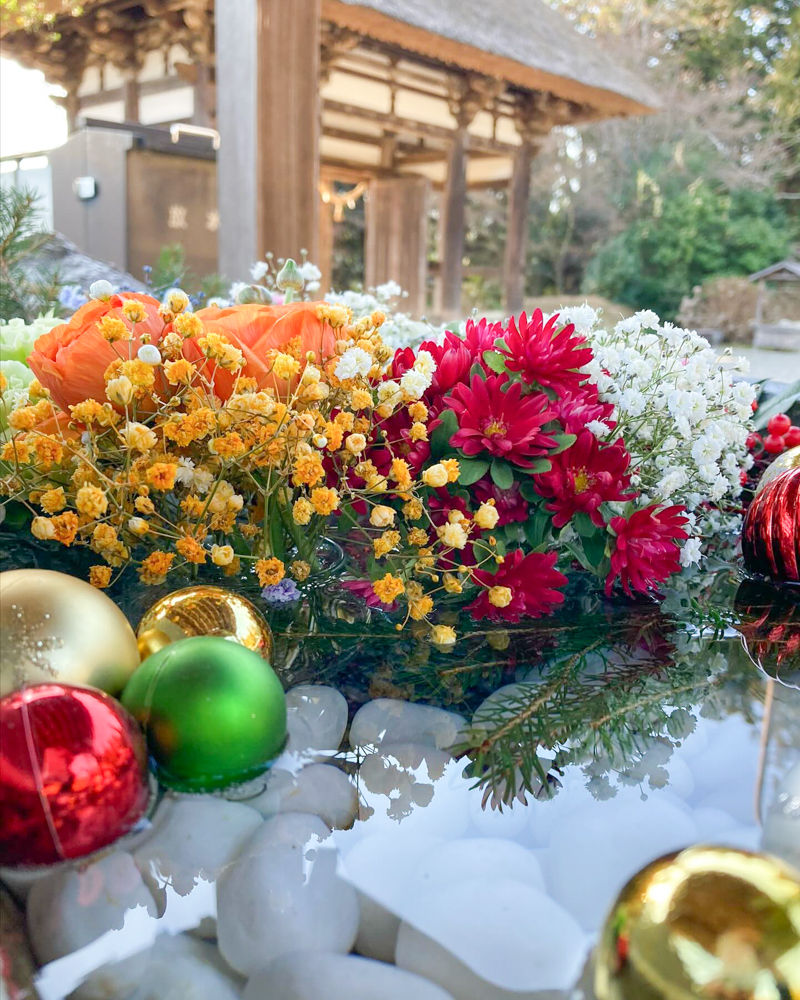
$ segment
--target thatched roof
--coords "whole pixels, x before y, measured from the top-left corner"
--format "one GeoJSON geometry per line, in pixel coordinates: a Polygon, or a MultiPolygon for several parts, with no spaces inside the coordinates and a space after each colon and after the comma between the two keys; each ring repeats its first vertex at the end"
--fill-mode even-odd
{"type": "Polygon", "coordinates": [[[597,42],[577,32],[564,17],[540,0],[322,0],[322,13],[325,18],[389,44],[395,44],[432,58],[500,78],[524,89],[548,91],[566,99],[591,105],[608,114],[644,114],[659,107],[655,93],[633,74],[620,67],[597,42]]]}
{"type": "Polygon", "coordinates": [[[789,281],[796,281],[800,280],[800,261],[788,259],[770,266],[749,276],[750,281],[768,280],[789,281]]]}

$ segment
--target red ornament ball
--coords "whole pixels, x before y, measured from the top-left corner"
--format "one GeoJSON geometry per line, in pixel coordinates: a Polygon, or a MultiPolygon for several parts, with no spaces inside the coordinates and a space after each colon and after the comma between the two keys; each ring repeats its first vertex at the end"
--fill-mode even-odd
{"type": "Polygon", "coordinates": [[[793,448],[800,445],[800,426],[792,425],[783,437],[786,448],[793,448]]]}
{"type": "Polygon", "coordinates": [[[116,700],[97,690],[61,684],[41,684],[17,690],[0,699],[0,865],[9,867],[43,865],[86,856],[110,844],[132,829],[146,811],[148,796],[145,741],[135,721],[116,700]]]}
{"type": "Polygon", "coordinates": [[[747,511],[742,531],[742,547],[745,565],[748,570],[780,582],[800,582],[800,466],[782,473],[766,485],[757,495],[747,511]]]}
{"type": "Polygon", "coordinates": [[[774,415],[768,422],[767,429],[770,435],[783,436],[789,429],[791,425],[791,421],[787,414],[782,413],[774,415]]]}
{"type": "Polygon", "coordinates": [[[785,449],[784,437],[773,434],[769,434],[764,441],[764,450],[771,454],[781,454],[785,449]]]}

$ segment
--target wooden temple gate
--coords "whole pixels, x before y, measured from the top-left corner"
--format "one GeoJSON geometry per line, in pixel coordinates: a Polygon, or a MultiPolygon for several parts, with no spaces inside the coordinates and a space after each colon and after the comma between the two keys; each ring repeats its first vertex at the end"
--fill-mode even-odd
{"type": "Polygon", "coordinates": [[[445,318],[460,313],[466,200],[470,187],[508,185],[507,243],[502,268],[506,310],[522,308],[530,176],[537,151],[552,128],[613,116],[647,113],[657,104],[651,92],[539,0],[344,0],[86,0],[81,16],[58,18],[56,42],[18,31],[2,39],[7,55],[39,68],[67,90],[63,101],[73,128],[83,116],[164,126],[178,120],[219,131],[217,162],[219,270],[234,280],[246,277],[251,263],[270,250],[278,256],[297,256],[303,248],[329,279],[333,241],[332,203],[321,196],[336,183],[367,185],[365,281],[368,286],[394,279],[409,292],[409,311],[426,312],[429,209],[433,195],[439,194],[437,292],[432,311],[445,318]]]}

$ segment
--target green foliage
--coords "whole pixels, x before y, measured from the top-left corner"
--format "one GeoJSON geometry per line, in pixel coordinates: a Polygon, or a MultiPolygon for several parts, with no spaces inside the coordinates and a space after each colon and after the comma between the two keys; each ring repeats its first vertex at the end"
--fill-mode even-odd
{"type": "Polygon", "coordinates": [[[6,320],[18,317],[30,322],[38,315],[59,308],[58,296],[61,284],[55,271],[46,272],[34,266],[31,259],[47,241],[50,234],[42,229],[37,195],[29,190],[0,186],[0,319],[6,320]]]}
{"type": "Polygon", "coordinates": [[[787,221],[769,193],[736,191],[729,194],[700,181],[665,203],[660,215],[650,215],[636,220],[602,248],[589,269],[585,288],[638,308],[652,308],[664,318],[674,319],[682,298],[693,286],[714,275],[747,275],[781,259],[790,249],[790,231],[787,221]]]}
{"type": "Polygon", "coordinates": [[[186,250],[180,243],[162,247],[150,274],[150,283],[154,294],[159,295],[173,287],[180,287],[194,298],[201,302],[213,297],[226,297],[230,284],[217,273],[198,278],[186,265],[186,250]]]}

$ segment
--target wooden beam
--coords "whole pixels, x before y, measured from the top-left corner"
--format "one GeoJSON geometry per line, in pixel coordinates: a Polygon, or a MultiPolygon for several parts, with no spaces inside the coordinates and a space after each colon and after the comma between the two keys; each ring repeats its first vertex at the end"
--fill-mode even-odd
{"type": "Polygon", "coordinates": [[[426,310],[427,219],[429,184],[425,178],[396,177],[373,180],[370,184],[366,212],[365,262],[365,283],[369,288],[394,279],[409,294],[403,307],[419,318],[426,310]]]}
{"type": "Polygon", "coordinates": [[[139,122],[139,83],[134,74],[132,74],[125,79],[122,88],[123,110],[123,117],[125,121],[132,122],[139,122]]]}
{"type": "Polygon", "coordinates": [[[335,233],[333,215],[333,208],[331,204],[321,203],[319,213],[319,233],[317,258],[312,260],[319,268],[321,272],[320,287],[320,296],[332,288],[333,272],[333,258],[335,233]]]}
{"type": "MultiPolygon", "coordinates": [[[[375,122],[392,131],[436,139],[449,144],[455,133],[453,129],[415,121],[392,114],[328,99],[324,99],[323,110],[375,122]]],[[[471,149],[494,153],[513,154],[518,145],[471,135],[469,139],[471,149]]]]}

